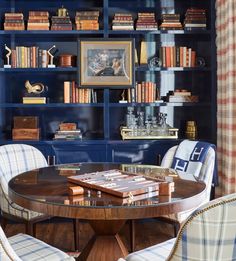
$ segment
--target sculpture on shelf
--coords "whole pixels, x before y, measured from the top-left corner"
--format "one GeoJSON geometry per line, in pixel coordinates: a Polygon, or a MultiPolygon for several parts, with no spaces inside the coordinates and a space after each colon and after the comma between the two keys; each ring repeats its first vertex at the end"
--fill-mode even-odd
{"type": "Polygon", "coordinates": [[[44,84],[40,83],[37,83],[31,84],[28,79],[25,83],[25,88],[27,89],[27,93],[32,95],[36,95],[36,96],[41,94],[45,91],[45,87],[44,84]]]}
{"type": "Polygon", "coordinates": [[[54,66],[53,61],[54,55],[52,54],[52,50],[57,47],[54,45],[52,47],[47,50],[47,52],[50,58],[50,61],[48,65],[48,68],[55,68],[55,64],[54,66]]]}
{"type": "Polygon", "coordinates": [[[69,13],[67,9],[63,7],[65,6],[61,5],[63,6],[57,10],[57,16],[60,17],[65,17],[69,16],[69,13]]]}
{"type": "Polygon", "coordinates": [[[5,65],[4,63],[4,68],[11,68],[10,61],[10,56],[12,52],[10,48],[5,44],[5,50],[9,51],[8,52],[6,55],[7,60],[7,64],[5,65]]]}

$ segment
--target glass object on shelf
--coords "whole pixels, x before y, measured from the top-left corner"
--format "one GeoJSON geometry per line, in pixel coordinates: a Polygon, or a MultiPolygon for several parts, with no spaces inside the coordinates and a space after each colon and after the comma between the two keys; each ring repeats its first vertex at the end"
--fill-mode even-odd
{"type": "Polygon", "coordinates": [[[150,118],[146,114],[146,118],[144,111],[140,111],[140,107],[135,114],[134,109],[134,107],[128,107],[127,109],[126,120],[126,126],[121,127],[121,135],[123,139],[155,139],[174,138],[178,138],[178,129],[174,128],[167,124],[167,114],[163,113],[158,113],[157,117],[154,116],[150,118]]]}
{"type": "Polygon", "coordinates": [[[135,117],[133,113],[134,113],[134,107],[129,107],[127,108],[126,121],[126,125],[128,128],[132,127],[133,122],[133,118],[135,117]]]}
{"type": "Polygon", "coordinates": [[[202,57],[197,57],[196,61],[196,65],[199,67],[201,67],[201,68],[206,66],[206,63],[204,58],[202,57]]]}
{"type": "Polygon", "coordinates": [[[149,60],[148,65],[149,69],[152,70],[156,70],[154,69],[158,68],[162,66],[162,63],[159,57],[153,57],[153,58],[149,60]]]}

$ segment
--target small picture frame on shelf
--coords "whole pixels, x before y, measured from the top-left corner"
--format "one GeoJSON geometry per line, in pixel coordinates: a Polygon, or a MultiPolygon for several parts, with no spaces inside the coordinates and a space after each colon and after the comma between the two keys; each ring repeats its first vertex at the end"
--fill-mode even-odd
{"type": "Polygon", "coordinates": [[[115,88],[129,88],[135,86],[134,73],[134,39],[88,39],[84,40],[79,39],[78,42],[78,84],[80,87],[115,88]]]}

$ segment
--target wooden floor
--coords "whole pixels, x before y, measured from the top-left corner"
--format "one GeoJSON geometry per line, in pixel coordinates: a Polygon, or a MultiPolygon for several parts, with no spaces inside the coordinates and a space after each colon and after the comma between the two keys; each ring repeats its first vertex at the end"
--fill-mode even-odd
{"type": "MultiPolygon", "coordinates": [[[[49,221],[37,224],[37,238],[42,240],[65,251],[74,251],[73,232],[73,226],[71,220],[59,219],[51,219],[49,221]]],[[[135,250],[139,250],[158,243],[164,241],[173,237],[173,228],[170,224],[160,223],[155,220],[151,219],[152,220],[146,220],[136,221],[135,225],[136,233],[136,243],[135,250]]],[[[81,221],[80,226],[80,251],[81,251],[93,234],[93,231],[89,224],[84,221],[81,221]]],[[[5,232],[8,238],[9,237],[18,233],[24,233],[24,225],[20,224],[11,224],[13,223],[7,225],[5,232]]],[[[127,223],[120,233],[120,235],[128,249],[130,245],[129,242],[129,227],[127,223]]]]}

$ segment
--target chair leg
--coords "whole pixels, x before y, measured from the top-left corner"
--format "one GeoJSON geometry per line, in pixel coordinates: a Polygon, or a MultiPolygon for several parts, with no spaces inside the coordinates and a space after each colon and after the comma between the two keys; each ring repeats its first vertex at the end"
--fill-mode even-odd
{"type": "Polygon", "coordinates": [[[180,228],[180,224],[176,222],[177,223],[172,224],[174,225],[174,237],[177,237],[178,232],[180,228]]]}
{"type": "Polygon", "coordinates": [[[73,223],[74,237],[74,243],[75,251],[78,251],[79,249],[79,219],[73,219],[73,223]]]}
{"type": "Polygon", "coordinates": [[[26,221],[25,225],[26,233],[27,234],[33,236],[34,236],[36,231],[35,226],[35,224],[34,223],[30,221],[26,221]]]}
{"type": "Polygon", "coordinates": [[[7,223],[7,219],[5,217],[1,216],[1,226],[4,231],[6,227],[8,222],[7,223]]]}
{"type": "Polygon", "coordinates": [[[129,221],[130,231],[130,242],[131,252],[134,252],[135,248],[135,220],[131,220],[129,221]]]}

